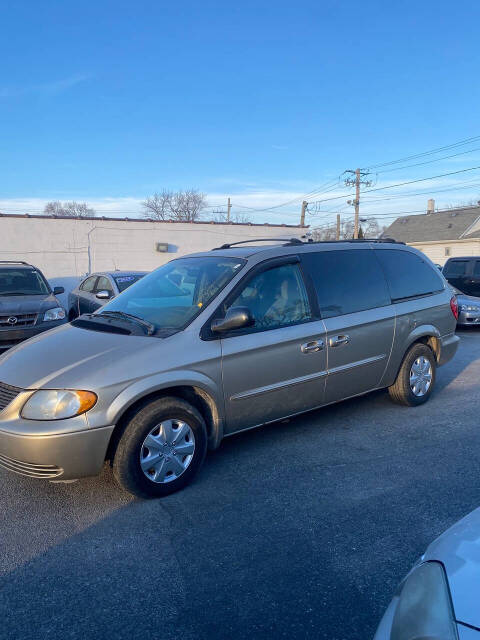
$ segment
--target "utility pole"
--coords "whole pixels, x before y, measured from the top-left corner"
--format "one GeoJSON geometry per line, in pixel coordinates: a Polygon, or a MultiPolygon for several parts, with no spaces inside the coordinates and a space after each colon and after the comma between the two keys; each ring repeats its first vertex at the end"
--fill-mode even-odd
{"type": "Polygon", "coordinates": [[[305,226],[305,217],[306,209],[308,205],[308,203],[307,201],[303,201],[302,203],[301,212],[300,225],[301,227],[305,226]]]}
{"type": "Polygon", "coordinates": [[[227,223],[230,223],[231,211],[231,202],[230,197],[228,197],[227,212],[227,223]]]}
{"type": "Polygon", "coordinates": [[[340,214],[337,214],[336,219],[336,239],[337,241],[340,240],[340,214]]]}
{"type": "Polygon", "coordinates": [[[355,170],[346,170],[345,173],[349,173],[355,176],[355,178],[348,178],[344,181],[346,186],[355,186],[355,199],[352,204],[354,204],[355,209],[354,230],[354,239],[358,239],[359,227],[359,216],[360,194],[360,188],[362,184],[367,187],[371,186],[372,182],[367,180],[362,180],[363,177],[368,175],[370,173],[367,171],[362,171],[359,167],[355,170]]]}

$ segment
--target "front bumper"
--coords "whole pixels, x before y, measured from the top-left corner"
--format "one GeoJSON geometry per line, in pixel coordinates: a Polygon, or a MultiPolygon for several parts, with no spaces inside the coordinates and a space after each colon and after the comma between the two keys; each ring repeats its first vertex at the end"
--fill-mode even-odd
{"type": "Polygon", "coordinates": [[[29,477],[53,479],[58,478],[64,480],[96,475],[101,471],[104,462],[107,449],[114,426],[53,435],[23,435],[0,430],[0,467],[4,468],[29,477]]]}
{"type": "Polygon", "coordinates": [[[460,311],[458,317],[457,324],[461,326],[474,325],[480,325],[480,312],[464,311],[460,311]]]}
{"type": "Polygon", "coordinates": [[[89,426],[86,414],[63,420],[44,421],[26,420],[21,417],[20,410],[32,391],[23,391],[13,398],[0,413],[0,466],[7,469],[30,477],[72,479],[98,474],[102,469],[111,435],[115,425],[93,428],[89,426]]]}
{"type": "Polygon", "coordinates": [[[10,348],[28,339],[46,331],[61,326],[69,321],[66,319],[47,322],[43,322],[37,325],[22,327],[16,329],[12,328],[0,330],[0,351],[10,348]]]}

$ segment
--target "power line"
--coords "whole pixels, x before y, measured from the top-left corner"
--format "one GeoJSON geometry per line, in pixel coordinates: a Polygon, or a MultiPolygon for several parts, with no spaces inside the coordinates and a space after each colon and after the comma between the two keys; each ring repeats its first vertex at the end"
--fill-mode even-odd
{"type": "Polygon", "coordinates": [[[474,136],[454,143],[426,151],[421,153],[403,157],[398,159],[386,162],[370,165],[366,168],[373,169],[398,163],[406,161],[412,160],[430,155],[469,144],[480,140],[480,136],[474,136]]]}
{"type": "MultiPolygon", "coordinates": [[[[364,193],[368,193],[375,192],[407,185],[431,180],[467,172],[480,169],[480,166],[476,166],[469,168],[446,173],[433,176],[425,178],[397,183],[392,185],[388,185],[383,187],[378,187],[371,189],[366,190],[364,193]]],[[[324,198],[318,202],[323,202],[340,199],[353,195],[356,193],[351,193],[346,195],[340,196],[335,196],[327,198],[324,198]]]]}
{"type": "Polygon", "coordinates": [[[444,156],[440,158],[437,158],[423,162],[409,165],[405,165],[400,167],[396,167],[377,172],[376,171],[377,175],[398,170],[407,169],[412,167],[421,166],[432,163],[447,159],[450,159],[458,156],[463,155],[477,151],[480,151],[480,147],[479,147],[466,151],[461,152],[447,156],[444,156]]]}
{"type": "Polygon", "coordinates": [[[238,203],[232,203],[235,207],[261,212],[270,211],[276,209],[295,203],[299,202],[305,199],[320,195],[330,191],[337,187],[339,182],[339,177],[334,180],[330,180],[319,187],[303,195],[294,198],[294,199],[269,207],[262,208],[252,207],[238,203]]]}

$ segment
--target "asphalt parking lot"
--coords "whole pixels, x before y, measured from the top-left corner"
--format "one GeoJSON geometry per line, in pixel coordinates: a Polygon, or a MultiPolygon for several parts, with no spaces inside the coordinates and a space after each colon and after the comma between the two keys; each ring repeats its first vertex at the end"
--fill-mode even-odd
{"type": "Polygon", "coordinates": [[[161,639],[236,638],[324,638],[330,640],[361,640],[369,638],[400,579],[433,538],[480,503],[480,445],[478,401],[480,389],[480,331],[460,331],[461,343],[456,359],[438,371],[437,388],[429,403],[416,409],[394,406],[383,391],[225,440],[220,450],[210,456],[195,483],[182,492],[159,501],[138,501],[116,488],[108,468],[98,477],[66,485],[46,484],[1,471],[0,612],[2,639],[85,638],[157,638],[161,639]]]}

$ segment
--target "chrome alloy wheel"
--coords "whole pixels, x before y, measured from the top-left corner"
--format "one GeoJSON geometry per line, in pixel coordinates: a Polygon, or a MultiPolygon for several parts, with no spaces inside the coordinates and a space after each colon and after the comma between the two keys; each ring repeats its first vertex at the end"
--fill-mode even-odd
{"type": "Polygon", "coordinates": [[[428,391],[432,382],[432,375],[433,375],[431,363],[425,356],[421,356],[416,358],[411,367],[410,372],[410,387],[413,393],[417,397],[423,397],[428,391]]]}
{"type": "Polygon", "coordinates": [[[163,421],[154,427],[146,437],[142,445],[140,453],[140,465],[145,476],[154,483],[168,483],[180,477],[186,470],[192,461],[195,449],[195,439],[193,431],[189,425],[181,420],[171,419],[163,421]]]}

